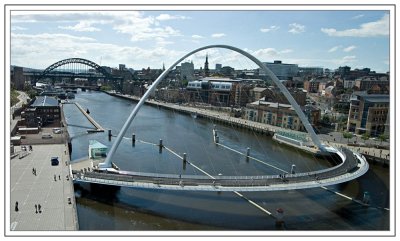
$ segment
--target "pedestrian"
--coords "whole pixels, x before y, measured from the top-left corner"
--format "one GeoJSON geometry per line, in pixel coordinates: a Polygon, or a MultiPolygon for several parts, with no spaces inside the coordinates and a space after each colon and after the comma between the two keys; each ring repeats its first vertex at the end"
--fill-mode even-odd
{"type": "Polygon", "coordinates": [[[32,174],[35,174],[35,170],[36,169],[32,168],[32,174]]]}
{"type": "Polygon", "coordinates": [[[38,210],[40,214],[41,212],[41,206],[42,205],[38,204],[38,210]]]}
{"type": "Polygon", "coordinates": [[[35,204],[35,213],[38,213],[37,204],[35,204]]]}
{"type": "Polygon", "coordinates": [[[30,152],[31,151],[33,150],[32,145],[29,146],[29,147],[30,152]]]}
{"type": "Polygon", "coordinates": [[[54,181],[56,181],[56,175],[54,173],[54,181]]]}
{"type": "Polygon", "coordinates": [[[59,177],[59,180],[62,180],[60,178],[60,174],[58,177],[59,177]]]}
{"type": "Polygon", "coordinates": [[[18,212],[19,211],[18,202],[19,201],[16,201],[15,206],[15,211],[18,212]]]}

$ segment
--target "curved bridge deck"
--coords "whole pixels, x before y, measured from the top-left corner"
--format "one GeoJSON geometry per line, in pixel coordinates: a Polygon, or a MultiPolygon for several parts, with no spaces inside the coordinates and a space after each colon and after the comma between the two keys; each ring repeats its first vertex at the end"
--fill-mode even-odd
{"type": "Polygon", "coordinates": [[[178,175],[147,173],[120,171],[116,172],[82,171],[73,171],[73,177],[75,181],[109,185],[142,188],[175,190],[196,191],[267,191],[286,190],[310,188],[318,187],[336,184],[352,180],[364,174],[368,169],[368,164],[362,156],[354,153],[349,150],[343,149],[346,157],[344,162],[331,168],[312,172],[291,174],[253,176],[216,176],[212,178],[206,176],[190,175],[178,175]]]}

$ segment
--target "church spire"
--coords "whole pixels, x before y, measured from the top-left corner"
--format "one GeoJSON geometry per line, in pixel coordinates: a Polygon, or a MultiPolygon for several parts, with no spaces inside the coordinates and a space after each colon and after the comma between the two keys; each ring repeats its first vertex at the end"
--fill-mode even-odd
{"type": "Polygon", "coordinates": [[[208,64],[209,66],[208,59],[208,52],[206,55],[206,60],[204,66],[204,71],[205,77],[208,77],[209,75],[210,74],[208,64]]]}

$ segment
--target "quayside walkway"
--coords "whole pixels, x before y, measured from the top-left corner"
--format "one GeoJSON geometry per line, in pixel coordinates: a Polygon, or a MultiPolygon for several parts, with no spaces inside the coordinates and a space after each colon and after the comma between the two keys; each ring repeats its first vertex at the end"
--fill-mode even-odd
{"type": "MultiPolygon", "coordinates": [[[[348,181],[356,178],[364,174],[368,169],[368,164],[365,159],[361,155],[355,154],[349,150],[343,148],[346,158],[344,162],[331,168],[312,172],[289,174],[285,173],[278,175],[246,176],[217,176],[213,177],[189,175],[172,175],[166,174],[146,173],[112,170],[106,171],[102,171],[91,168],[83,170],[77,170],[73,168],[72,173],[75,181],[101,184],[108,185],[134,187],[141,188],[174,190],[197,191],[267,191],[288,190],[310,188],[332,185],[348,181]]],[[[187,164],[192,165],[188,160],[187,164]]]]}

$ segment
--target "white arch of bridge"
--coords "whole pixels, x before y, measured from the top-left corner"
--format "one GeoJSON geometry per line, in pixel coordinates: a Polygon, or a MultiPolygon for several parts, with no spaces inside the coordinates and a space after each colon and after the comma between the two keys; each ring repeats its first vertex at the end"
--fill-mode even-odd
{"type": "Polygon", "coordinates": [[[194,50],[185,55],[174,63],[159,76],[145,93],[140,100],[131,113],[127,120],[124,124],[109,152],[104,162],[99,164],[99,168],[110,168],[112,158],[122,139],[133,120],[141,107],[147,99],[150,94],[157,86],[168,74],[173,68],[185,59],[193,54],[206,49],[215,48],[220,48],[232,50],[245,56],[251,60],[261,68],[272,80],[278,87],[282,92],[294,109],[301,120],[305,128],[310,135],[313,142],[321,151],[326,151],[307,118],[293,97],[289,92],[286,87],[282,84],[273,72],[268,68],[259,60],[255,57],[245,51],[235,47],[227,45],[209,45],[194,50]]]}

